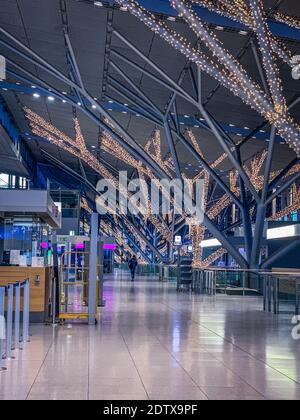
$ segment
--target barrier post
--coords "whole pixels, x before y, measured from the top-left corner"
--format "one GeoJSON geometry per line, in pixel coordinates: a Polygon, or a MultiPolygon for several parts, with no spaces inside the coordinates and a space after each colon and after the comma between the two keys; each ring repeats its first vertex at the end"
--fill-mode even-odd
{"type": "Polygon", "coordinates": [[[24,289],[23,312],[23,342],[29,342],[29,302],[30,298],[29,291],[29,286],[30,284],[28,278],[25,282],[24,289]]]}
{"type": "Polygon", "coordinates": [[[9,360],[13,358],[11,355],[12,347],[12,334],[13,314],[13,296],[14,286],[12,285],[8,285],[7,290],[7,315],[6,336],[6,352],[5,357],[8,361],[9,360]]]}
{"type": "Polygon", "coordinates": [[[4,315],[5,295],[5,287],[0,287],[0,372],[3,371],[7,370],[6,369],[3,365],[3,342],[5,334],[5,328],[4,315]]]}
{"type": "Polygon", "coordinates": [[[19,282],[15,288],[15,313],[14,322],[15,326],[14,335],[14,350],[20,349],[20,303],[21,289],[21,285],[19,282]]]}

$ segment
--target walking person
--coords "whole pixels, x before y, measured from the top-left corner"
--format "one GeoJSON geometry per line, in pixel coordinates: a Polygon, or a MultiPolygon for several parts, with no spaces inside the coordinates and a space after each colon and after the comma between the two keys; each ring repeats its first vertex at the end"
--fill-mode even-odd
{"type": "Polygon", "coordinates": [[[128,264],[131,274],[131,281],[133,282],[135,277],[135,273],[138,263],[135,255],[129,260],[128,264]]]}

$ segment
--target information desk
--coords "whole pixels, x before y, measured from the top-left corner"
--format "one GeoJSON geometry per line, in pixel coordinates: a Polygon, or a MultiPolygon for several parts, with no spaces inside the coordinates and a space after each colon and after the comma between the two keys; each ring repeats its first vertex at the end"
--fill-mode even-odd
{"type": "Polygon", "coordinates": [[[30,279],[30,322],[39,323],[44,322],[47,317],[48,307],[51,285],[52,271],[52,267],[44,267],[40,268],[30,267],[4,266],[0,266],[0,285],[5,285],[26,279],[30,279]]]}

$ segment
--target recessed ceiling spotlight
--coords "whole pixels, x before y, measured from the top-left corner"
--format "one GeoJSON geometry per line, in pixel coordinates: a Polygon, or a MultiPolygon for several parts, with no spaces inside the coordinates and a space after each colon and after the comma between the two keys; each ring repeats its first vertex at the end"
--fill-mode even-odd
{"type": "Polygon", "coordinates": [[[215,29],[218,30],[222,30],[220,31],[224,30],[224,27],[220,26],[216,26],[215,29]]]}
{"type": "Polygon", "coordinates": [[[231,127],[235,127],[235,125],[231,123],[228,125],[231,127]]]}
{"type": "Polygon", "coordinates": [[[189,115],[184,115],[185,118],[190,118],[189,115]]]}
{"type": "Polygon", "coordinates": [[[96,109],[97,107],[94,103],[92,106],[93,109],[96,109]]]}
{"type": "Polygon", "coordinates": [[[126,103],[124,103],[124,106],[128,107],[129,105],[126,103]]]}
{"type": "Polygon", "coordinates": [[[172,16],[169,16],[167,19],[167,20],[172,21],[176,21],[176,18],[172,16]]]}
{"type": "Polygon", "coordinates": [[[198,125],[194,125],[195,128],[199,128],[201,126],[198,125]]]}
{"type": "Polygon", "coordinates": [[[65,91],[63,91],[62,94],[67,95],[67,92],[65,91]]]}
{"type": "Polygon", "coordinates": [[[37,87],[35,85],[31,85],[31,88],[34,89],[37,87]]]}
{"type": "Polygon", "coordinates": [[[109,100],[110,105],[111,104],[115,102],[113,100],[109,100]]]}
{"type": "Polygon", "coordinates": [[[127,114],[127,111],[122,111],[123,114],[127,114]]]}
{"type": "Polygon", "coordinates": [[[66,100],[62,100],[63,103],[66,103],[66,100]]]}
{"type": "Polygon", "coordinates": [[[102,7],[103,5],[104,4],[100,1],[94,1],[94,5],[97,6],[102,7]]]}
{"type": "Polygon", "coordinates": [[[97,147],[94,145],[92,145],[91,148],[95,149],[97,147]]]}
{"type": "Polygon", "coordinates": [[[52,96],[48,96],[48,100],[50,101],[54,101],[56,99],[52,96]]]}
{"type": "Polygon", "coordinates": [[[249,130],[250,128],[246,126],[244,128],[245,130],[249,130]]]}
{"type": "Polygon", "coordinates": [[[77,105],[80,106],[83,104],[81,102],[77,102],[77,105]]]}
{"type": "Polygon", "coordinates": [[[248,32],[244,30],[243,30],[239,31],[240,36],[241,35],[245,35],[244,36],[248,34],[248,32]]]}
{"type": "Polygon", "coordinates": [[[6,88],[2,88],[3,91],[8,91],[8,89],[6,88]]]}
{"type": "Polygon", "coordinates": [[[108,111],[113,111],[113,109],[109,108],[108,111]]]}
{"type": "Polygon", "coordinates": [[[33,97],[38,98],[40,98],[40,94],[39,93],[35,93],[34,92],[33,97]]]}
{"type": "MultiPolygon", "coordinates": [[[[16,82],[16,85],[20,85],[20,82],[16,82]]],[[[1,79],[0,81],[2,81],[1,79]]]]}

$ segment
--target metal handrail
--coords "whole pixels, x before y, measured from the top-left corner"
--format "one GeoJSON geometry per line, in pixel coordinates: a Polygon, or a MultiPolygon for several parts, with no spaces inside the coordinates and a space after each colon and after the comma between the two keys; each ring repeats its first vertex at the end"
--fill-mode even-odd
{"type": "Polygon", "coordinates": [[[11,353],[21,349],[20,342],[24,343],[29,341],[29,313],[30,291],[30,282],[28,278],[22,282],[11,283],[0,287],[0,372],[6,370],[3,364],[3,359],[8,361],[15,358],[11,353]],[[21,322],[21,318],[20,314],[21,310],[21,289],[23,289],[23,314],[22,325],[21,322]],[[3,345],[5,339],[5,354],[3,357],[3,345]],[[6,312],[5,309],[5,295],[7,297],[6,312]]]}

